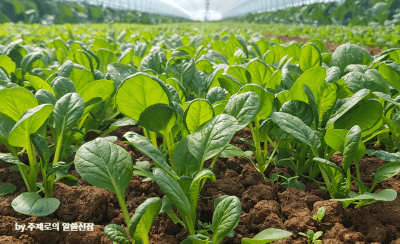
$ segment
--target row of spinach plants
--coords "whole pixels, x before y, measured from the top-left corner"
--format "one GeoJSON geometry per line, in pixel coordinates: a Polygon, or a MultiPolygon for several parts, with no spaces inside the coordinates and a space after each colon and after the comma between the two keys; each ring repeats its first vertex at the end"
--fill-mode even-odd
{"type": "MultiPolygon", "coordinates": [[[[393,201],[398,194],[389,188],[373,194],[374,186],[400,172],[400,163],[398,159],[399,131],[400,49],[390,49],[373,58],[365,49],[353,44],[343,44],[332,54],[318,39],[302,45],[294,42],[284,45],[269,42],[256,35],[250,37],[226,33],[216,40],[197,35],[181,37],[175,34],[170,37],[131,35],[126,30],[114,39],[95,39],[86,43],[78,40],[63,41],[60,37],[40,46],[20,45],[22,40],[15,41],[2,49],[0,76],[0,143],[7,147],[11,154],[0,154],[0,159],[15,165],[11,168],[20,172],[28,191],[15,198],[12,205],[16,211],[27,215],[44,216],[51,214],[59,207],[59,201],[52,197],[54,183],[59,180],[70,185],[77,185],[77,179],[67,172],[73,163],[79,175],[90,184],[116,193],[129,232],[129,236],[121,226],[108,225],[105,230],[106,235],[115,242],[126,243],[140,241],[149,242],[147,233],[158,213],[166,213],[177,223],[181,223],[189,232],[187,243],[218,243],[231,234],[238,223],[241,213],[240,200],[233,196],[225,196],[215,200],[215,211],[211,225],[212,237],[208,237],[208,231],[196,229],[196,212],[199,193],[207,180],[216,180],[212,170],[218,158],[242,156],[248,158],[264,178],[269,179],[264,173],[270,163],[278,167],[287,166],[295,172],[295,177],[301,177],[325,186],[333,200],[342,202],[343,208],[353,204],[361,206],[380,201],[393,201]],[[155,181],[166,195],[163,199],[152,198],[143,203],[131,218],[126,207],[124,193],[133,173],[155,181]],[[151,168],[149,162],[133,162],[126,150],[114,144],[115,137],[100,138],[85,143],[85,135],[90,131],[105,135],[123,125],[138,125],[143,128],[144,136],[131,132],[125,133],[126,142],[151,158],[155,166],[151,168]],[[366,152],[365,143],[385,144],[387,151],[368,151],[368,153],[389,161],[374,174],[374,185],[369,188],[363,184],[359,170],[359,162],[366,152]],[[253,141],[241,140],[252,149],[245,152],[229,143],[235,133],[246,127],[250,129],[253,141]],[[339,152],[343,153],[342,168],[329,161],[332,155],[339,152]],[[27,152],[29,165],[19,160],[18,155],[27,152]],[[358,193],[349,190],[353,179],[359,187],[358,193]],[[69,162],[68,157],[75,153],[75,161],[69,162]],[[212,160],[210,167],[204,167],[206,160],[212,160]],[[321,173],[324,183],[316,180],[321,173]],[[273,147],[272,153],[267,152],[268,145],[273,147]],[[180,217],[172,210],[174,205],[177,209],[180,217]],[[354,159],[355,172],[350,171],[354,159]],[[37,182],[39,172],[43,181],[37,182]],[[157,144],[157,138],[161,138],[162,144],[157,144]],[[118,114],[125,116],[116,120],[118,114]]],[[[262,243],[286,237],[292,233],[269,229],[250,239],[243,238],[242,243],[262,243]]],[[[300,181],[287,179],[286,186],[304,187],[300,181]]]]}

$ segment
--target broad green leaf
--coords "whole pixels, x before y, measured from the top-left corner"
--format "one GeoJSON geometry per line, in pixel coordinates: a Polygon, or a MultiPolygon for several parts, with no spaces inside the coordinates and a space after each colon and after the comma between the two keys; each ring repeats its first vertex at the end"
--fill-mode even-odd
{"type": "Polygon", "coordinates": [[[189,150],[196,159],[202,164],[206,160],[220,153],[231,140],[236,131],[238,122],[233,116],[222,114],[215,117],[211,120],[196,129],[196,130],[189,139],[188,146],[189,150]]]}
{"type": "Polygon", "coordinates": [[[191,210],[190,203],[188,199],[182,189],[179,183],[175,180],[167,173],[163,169],[157,168],[153,168],[154,179],[157,184],[164,193],[175,206],[181,214],[181,218],[185,216],[187,218],[191,216],[191,210]]]}
{"type": "Polygon", "coordinates": [[[346,172],[349,168],[351,163],[358,153],[358,145],[361,139],[361,130],[359,126],[355,124],[348,132],[345,138],[344,144],[343,155],[343,171],[346,172]]]}
{"type": "Polygon", "coordinates": [[[255,84],[248,84],[244,86],[238,91],[239,94],[247,92],[253,92],[257,94],[259,99],[260,104],[259,107],[260,108],[258,113],[257,116],[260,120],[265,119],[267,119],[271,114],[273,110],[274,102],[274,96],[273,94],[266,91],[266,90],[259,86],[255,84]]]}
{"type": "Polygon", "coordinates": [[[214,243],[219,243],[238,225],[241,214],[242,209],[240,201],[238,197],[234,196],[230,196],[219,202],[214,212],[212,220],[212,225],[211,229],[213,233],[213,239],[214,243]]]}
{"type": "Polygon", "coordinates": [[[171,78],[176,78],[185,88],[189,87],[190,84],[194,77],[196,70],[196,66],[194,61],[191,57],[187,56],[183,56],[185,57],[175,57],[168,60],[165,70],[168,77],[171,78]]]}
{"type": "Polygon", "coordinates": [[[247,80],[246,73],[246,69],[240,66],[232,66],[231,68],[230,66],[226,73],[232,76],[233,77],[243,85],[247,84],[250,82],[247,80]]]}
{"type": "Polygon", "coordinates": [[[57,132],[57,136],[62,136],[69,132],[72,128],[76,126],[77,123],[82,116],[85,108],[85,104],[84,101],[80,95],[76,93],[68,93],[60,98],[56,103],[54,107],[53,118],[54,122],[54,126],[57,132]]]}
{"type": "MultiPolygon", "coordinates": [[[[368,96],[369,96],[371,92],[367,89],[362,89],[364,90],[361,90],[356,93],[349,99],[337,110],[335,114],[333,114],[326,124],[326,128],[328,128],[336,121],[342,117],[349,111],[354,107],[362,100],[368,96]]],[[[352,127],[351,125],[350,129],[352,127]]]]}
{"type": "Polygon", "coordinates": [[[400,75],[392,69],[393,68],[384,63],[382,63],[379,67],[378,69],[383,78],[393,87],[399,92],[400,92],[400,75]]]}
{"type": "Polygon", "coordinates": [[[311,107],[307,103],[300,101],[295,100],[291,100],[286,102],[285,102],[280,109],[279,112],[283,112],[294,116],[298,118],[302,121],[308,126],[312,124],[314,116],[311,107]]]}
{"type": "Polygon", "coordinates": [[[0,55],[0,67],[4,68],[8,75],[11,75],[11,73],[15,72],[16,68],[17,68],[16,63],[14,63],[10,57],[6,56],[0,55]]]}
{"type": "Polygon", "coordinates": [[[363,89],[368,89],[374,92],[381,92],[386,94],[390,94],[389,86],[388,83],[377,70],[373,69],[374,70],[368,70],[364,73],[356,71],[357,72],[351,72],[344,76],[343,78],[345,81],[346,85],[351,92],[355,93],[360,90],[363,89]]]}
{"type": "Polygon", "coordinates": [[[3,196],[10,194],[12,194],[16,189],[16,187],[14,185],[10,184],[1,184],[0,187],[0,197],[3,196]]]}
{"type": "Polygon", "coordinates": [[[177,118],[174,109],[170,106],[166,104],[155,104],[146,108],[141,114],[138,122],[144,127],[152,131],[160,133],[169,132],[175,124],[177,118]]]}
{"type": "Polygon", "coordinates": [[[398,162],[391,162],[387,163],[379,168],[374,175],[374,183],[379,183],[384,181],[400,173],[400,162],[396,161],[398,162]]]}
{"type": "Polygon", "coordinates": [[[30,138],[42,161],[44,166],[45,169],[50,160],[50,151],[47,140],[44,137],[37,133],[35,133],[30,135],[30,138]]]}
{"type": "Polygon", "coordinates": [[[224,88],[220,87],[214,87],[210,89],[207,94],[206,99],[212,104],[219,101],[224,101],[226,98],[226,94],[228,93],[224,88]]]}
{"type": "Polygon", "coordinates": [[[115,224],[110,224],[104,227],[104,233],[111,241],[116,242],[122,244],[131,244],[130,240],[128,235],[123,227],[115,224]]]}
{"type": "Polygon", "coordinates": [[[123,196],[126,189],[129,184],[133,174],[133,168],[125,167],[125,164],[132,164],[132,159],[128,152],[118,145],[114,144],[103,138],[98,138],[94,140],[86,143],[81,146],[76,153],[75,160],[75,167],[78,173],[84,180],[93,185],[123,196]]]}
{"type": "Polygon", "coordinates": [[[386,151],[381,150],[375,151],[371,149],[367,149],[366,152],[369,156],[374,156],[380,159],[385,161],[392,162],[399,161],[400,163],[400,155],[397,153],[390,153],[386,151]]]}
{"type": "Polygon", "coordinates": [[[241,87],[242,87],[242,83],[234,77],[226,73],[222,73],[218,78],[218,82],[220,83],[221,87],[227,90],[231,95],[236,94],[241,87]]]}
{"type": "Polygon", "coordinates": [[[318,97],[318,92],[325,79],[326,75],[326,71],[325,68],[321,67],[315,67],[305,71],[295,82],[291,88],[290,91],[290,99],[293,100],[297,100],[309,103],[308,99],[304,91],[303,86],[303,85],[307,85],[311,90],[314,96],[314,97],[318,97]]]}
{"type": "Polygon", "coordinates": [[[310,146],[317,150],[321,144],[321,142],[316,131],[313,130],[298,118],[286,113],[280,112],[274,112],[271,117],[278,126],[284,131],[292,136],[297,140],[310,146]]]}
{"type": "Polygon", "coordinates": [[[130,64],[134,55],[134,49],[130,48],[129,48],[125,50],[118,59],[118,63],[125,65],[126,65],[130,64]]]}
{"type": "Polygon", "coordinates": [[[250,73],[247,76],[248,83],[253,83],[261,86],[267,83],[267,82],[272,75],[274,71],[270,66],[265,64],[263,61],[256,59],[249,62],[246,67],[246,72],[250,73]]]}
{"type": "Polygon", "coordinates": [[[88,84],[82,89],[78,92],[82,97],[85,102],[85,103],[96,97],[100,97],[103,100],[105,100],[113,94],[114,90],[114,83],[110,80],[97,80],[88,84]]]}
{"type": "Polygon", "coordinates": [[[385,201],[393,201],[395,200],[397,196],[397,192],[395,190],[391,189],[385,189],[377,193],[372,193],[366,192],[362,195],[358,195],[358,196],[350,198],[338,199],[331,199],[331,201],[347,201],[366,200],[385,201]]]}
{"type": "Polygon", "coordinates": [[[293,233],[283,230],[271,228],[262,231],[256,235],[251,239],[247,238],[243,238],[241,244],[261,244],[270,243],[270,242],[286,238],[292,235],[293,233]]]}
{"type": "Polygon", "coordinates": [[[96,54],[100,60],[99,70],[104,74],[105,74],[107,70],[107,66],[112,63],[117,63],[118,61],[118,60],[115,54],[111,51],[107,49],[102,48],[98,50],[97,49],[96,54]]]}
{"type": "MultiPolygon", "coordinates": [[[[362,131],[368,130],[372,128],[380,121],[382,117],[383,109],[381,104],[378,99],[371,98],[360,102],[353,107],[348,112],[344,114],[335,121],[334,122],[334,127],[341,129],[349,129],[355,125],[359,125],[362,131]],[[368,108],[367,110],[364,108],[368,108]]],[[[346,102],[342,107],[346,105],[346,102]]],[[[330,119],[328,122],[332,121],[330,119]]]]}
{"type": "Polygon", "coordinates": [[[319,119],[321,119],[323,115],[327,112],[335,105],[337,98],[337,87],[336,85],[332,83],[333,84],[322,85],[322,91],[320,91],[320,93],[319,100],[317,97],[316,100],[318,107],[319,115],[319,119]]]}
{"type": "Polygon", "coordinates": [[[188,143],[189,139],[190,135],[180,140],[173,153],[173,159],[174,165],[179,172],[180,172],[184,175],[191,175],[197,171],[198,171],[201,162],[197,161],[197,160],[188,149],[188,143]]]}
{"type": "Polygon", "coordinates": [[[10,88],[5,88],[0,90],[0,112],[5,114],[15,121],[18,121],[25,112],[29,109],[36,107],[38,103],[34,95],[25,88],[19,87],[14,87],[10,88]]]}
{"type": "Polygon", "coordinates": [[[73,82],[67,78],[63,77],[58,77],[53,80],[52,85],[56,98],[58,99],[65,95],[69,93],[75,93],[76,91],[75,86],[73,82]]]}
{"type": "Polygon", "coordinates": [[[342,152],[344,151],[344,144],[346,136],[348,132],[348,130],[342,129],[333,129],[328,131],[327,131],[324,138],[325,142],[331,147],[337,151],[342,152]]]}
{"type": "Polygon", "coordinates": [[[331,66],[338,66],[340,69],[342,76],[344,73],[344,69],[350,64],[363,64],[364,59],[364,55],[369,55],[368,51],[354,44],[344,44],[340,46],[339,46],[332,55],[331,64],[331,66]]]}
{"type": "Polygon", "coordinates": [[[229,145],[221,152],[219,157],[222,158],[226,158],[233,157],[242,156],[244,152],[239,148],[235,146],[231,145],[229,145]]]}
{"type": "Polygon", "coordinates": [[[127,126],[133,126],[138,125],[138,122],[127,117],[123,117],[123,118],[117,120],[109,126],[108,130],[102,135],[106,135],[117,129],[118,127],[127,126]]]}
{"type": "Polygon", "coordinates": [[[16,122],[8,116],[6,114],[0,113],[0,139],[1,137],[5,139],[6,139],[14,126],[16,122]]]}
{"type": "Polygon", "coordinates": [[[130,236],[136,241],[141,241],[145,244],[149,243],[148,233],[155,219],[158,215],[161,209],[162,203],[162,199],[158,197],[154,197],[146,200],[141,204],[139,206],[135,211],[135,213],[131,219],[128,228],[130,236]]]}
{"type": "Polygon", "coordinates": [[[138,72],[139,71],[135,68],[129,65],[127,65],[116,63],[112,63],[114,64],[109,64],[107,67],[107,73],[113,81],[115,86],[115,89],[116,91],[126,78],[138,72]]]}
{"type": "Polygon", "coordinates": [[[272,50],[268,50],[268,51],[264,53],[263,58],[264,62],[267,64],[268,64],[272,65],[274,62],[276,58],[276,55],[274,51],[272,50]]]}
{"type": "Polygon", "coordinates": [[[55,105],[56,101],[57,103],[57,98],[50,92],[46,90],[41,89],[36,92],[35,97],[36,98],[38,103],[40,104],[44,104],[46,103],[55,105]]]}
{"type": "Polygon", "coordinates": [[[186,108],[183,119],[190,133],[192,133],[201,125],[210,120],[214,117],[214,111],[212,106],[207,100],[197,99],[192,101],[191,101],[187,108],[186,108]]]}
{"type": "Polygon", "coordinates": [[[55,95],[54,91],[53,90],[49,84],[45,81],[39,77],[36,76],[26,75],[25,78],[34,88],[37,91],[41,89],[42,89],[46,90],[50,92],[54,95],[55,95]]]}
{"type": "Polygon", "coordinates": [[[147,56],[143,58],[140,65],[140,69],[141,71],[150,70],[154,71],[157,74],[161,74],[165,72],[165,70],[164,69],[167,61],[165,53],[162,52],[160,48],[155,48],[157,49],[152,49],[152,50],[147,56]]]}
{"type": "Polygon", "coordinates": [[[213,181],[217,180],[215,175],[211,170],[207,169],[202,169],[204,170],[199,171],[194,177],[190,185],[189,192],[189,198],[191,213],[191,217],[192,219],[196,219],[196,215],[198,199],[201,189],[207,179],[211,179],[209,180],[213,181]]]}
{"type": "Polygon", "coordinates": [[[38,51],[37,52],[33,52],[28,54],[22,59],[21,64],[22,73],[24,74],[28,71],[32,69],[32,66],[35,61],[39,60],[44,59],[44,56],[42,52],[38,51]]]}
{"type": "Polygon", "coordinates": [[[88,84],[94,81],[94,76],[92,72],[87,69],[83,66],[78,64],[74,64],[73,67],[73,68],[68,78],[74,83],[76,91],[79,91],[88,84]]]}
{"type": "Polygon", "coordinates": [[[269,88],[275,90],[276,90],[276,87],[280,85],[282,81],[282,70],[276,70],[271,76],[268,80],[265,87],[266,89],[269,88]]]}
{"type": "Polygon", "coordinates": [[[75,62],[83,66],[87,69],[92,72],[94,72],[94,68],[91,56],[90,55],[90,54],[85,51],[81,50],[79,50],[74,54],[75,62]]]}
{"type": "Polygon", "coordinates": [[[135,148],[145,155],[146,155],[153,159],[154,162],[156,167],[160,167],[164,169],[168,172],[171,172],[171,168],[167,163],[165,160],[164,156],[160,150],[152,145],[152,143],[146,138],[134,132],[128,132],[124,134],[124,136],[135,148]]]}
{"type": "Polygon", "coordinates": [[[247,126],[251,122],[252,122],[255,117],[258,113],[260,108],[260,102],[258,97],[256,93],[252,92],[246,92],[240,94],[231,96],[226,106],[225,105],[224,113],[232,116],[236,118],[238,122],[238,126],[237,130],[240,130],[247,126]]]}
{"type": "Polygon", "coordinates": [[[11,205],[15,211],[27,215],[32,216],[36,216],[40,217],[49,215],[56,211],[60,204],[59,200],[55,198],[43,198],[37,193],[26,192],[23,193],[13,200],[11,205]]]}
{"type": "Polygon", "coordinates": [[[8,137],[8,141],[10,145],[18,147],[30,148],[30,135],[36,132],[42,126],[49,116],[53,111],[54,106],[49,104],[42,104],[44,105],[39,105],[31,109],[28,109],[21,118],[17,122],[14,126],[10,133],[8,137]]]}
{"type": "Polygon", "coordinates": [[[116,103],[120,112],[129,117],[137,121],[138,121],[141,113],[148,107],[154,104],[160,103],[165,104],[170,104],[170,94],[168,89],[162,81],[155,77],[142,73],[138,73],[129,77],[123,81],[118,90],[116,96],[116,103]]]}
{"type": "Polygon", "coordinates": [[[304,45],[303,45],[300,52],[299,63],[300,68],[304,71],[314,67],[318,67],[322,65],[322,62],[321,53],[318,47],[313,43],[308,43],[304,45]]]}
{"type": "Polygon", "coordinates": [[[315,128],[318,128],[319,126],[319,115],[318,106],[315,97],[312,92],[310,88],[306,85],[303,85],[303,88],[305,92],[309,102],[312,112],[314,120],[315,128]]]}

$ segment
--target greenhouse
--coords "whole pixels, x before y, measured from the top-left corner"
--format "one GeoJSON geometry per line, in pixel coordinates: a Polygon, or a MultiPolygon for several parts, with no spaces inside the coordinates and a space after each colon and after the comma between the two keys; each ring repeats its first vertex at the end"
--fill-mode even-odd
{"type": "Polygon", "coordinates": [[[0,0],[0,244],[241,244],[313,244],[317,243],[338,244],[400,244],[400,0],[42,0],[0,0]]]}

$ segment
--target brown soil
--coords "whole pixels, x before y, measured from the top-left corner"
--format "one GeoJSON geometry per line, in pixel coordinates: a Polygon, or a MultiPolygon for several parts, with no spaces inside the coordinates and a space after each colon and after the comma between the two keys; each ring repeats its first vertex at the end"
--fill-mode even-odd
{"type": "MultiPolygon", "coordinates": [[[[264,180],[248,160],[242,157],[218,159],[213,171],[217,179],[214,183],[208,180],[201,192],[197,214],[200,221],[211,222],[214,209],[213,204],[216,197],[224,195],[234,195],[240,198],[242,206],[242,214],[239,224],[235,230],[235,236],[231,238],[227,237],[222,243],[227,244],[239,244],[243,237],[250,237],[267,228],[277,228],[294,232],[292,236],[286,239],[274,242],[280,244],[306,243],[306,238],[298,234],[309,230],[325,232],[321,238],[324,243],[334,244],[367,243],[400,244],[400,196],[394,202],[380,202],[355,209],[351,207],[343,209],[339,202],[329,201],[329,195],[314,183],[306,183],[306,192],[295,188],[284,189],[280,183],[272,184],[264,180]],[[322,205],[327,210],[322,222],[331,224],[325,225],[311,218],[322,205]]],[[[81,187],[71,187],[61,183],[56,183],[53,196],[61,201],[60,208],[54,213],[46,217],[30,217],[15,212],[11,206],[11,201],[26,189],[19,172],[9,171],[10,164],[0,163],[0,183],[11,183],[17,186],[17,191],[12,195],[0,197],[0,243],[27,244],[40,244],[57,243],[61,244],[100,243],[112,243],[103,233],[105,225],[111,224],[125,225],[115,194],[91,185],[80,179],[81,187]],[[16,230],[15,224],[42,223],[56,223],[60,223],[60,231],[16,230]],[[94,223],[94,231],[62,231],[62,223],[94,223]]],[[[180,244],[189,234],[180,224],[175,225],[167,215],[163,214],[157,217],[149,233],[151,244],[180,244]]],[[[142,182],[142,178],[134,175],[125,193],[126,202],[131,216],[139,205],[149,197],[164,197],[163,193],[154,182],[142,182]]],[[[365,157],[359,162],[363,181],[371,185],[372,173],[386,162],[373,157],[365,157]]],[[[129,131],[142,132],[139,127],[121,127],[108,136],[118,136],[117,144],[124,147],[131,155],[134,160],[151,160],[123,142],[123,134],[129,131]]],[[[400,193],[400,174],[376,186],[377,191],[390,187],[400,193]]],[[[247,150],[247,146],[238,141],[241,136],[250,140],[250,131],[244,129],[236,134],[231,143],[247,150]]],[[[341,155],[334,155],[331,161],[341,164],[341,155]]],[[[278,171],[290,174],[291,170],[284,167],[278,171]]],[[[75,170],[71,169],[70,173],[80,178],[75,170]]],[[[277,168],[272,167],[269,173],[277,172],[277,168]]],[[[88,135],[87,139],[94,139],[96,135],[88,135]]],[[[355,183],[352,187],[357,191],[355,183]]],[[[207,166],[212,162],[205,162],[207,166]]],[[[1,152],[5,149],[0,147],[1,152]]]]}
{"type": "MultiPolygon", "coordinates": [[[[297,36],[279,35],[268,33],[263,33],[263,36],[267,38],[276,38],[283,42],[297,41],[300,43],[306,43],[311,40],[313,39],[309,38],[304,38],[297,36]]],[[[365,46],[363,48],[369,51],[371,55],[377,55],[384,51],[384,48],[377,48],[365,46]]],[[[342,45],[340,44],[339,44],[331,42],[325,42],[326,47],[327,47],[330,52],[334,52],[338,46],[342,45]]]]}

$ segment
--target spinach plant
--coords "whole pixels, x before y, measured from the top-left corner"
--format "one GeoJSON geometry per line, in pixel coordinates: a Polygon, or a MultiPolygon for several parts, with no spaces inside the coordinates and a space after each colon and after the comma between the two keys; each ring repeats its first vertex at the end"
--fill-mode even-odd
{"type": "Polygon", "coordinates": [[[299,234],[307,237],[307,244],[313,244],[322,243],[322,241],[317,239],[320,238],[323,234],[323,232],[321,231],[315,232],[315,234],[313,230],[310,230],[306,233],[308,234],[302,233],[304,232],[299,232],[299,234]]]}
{"type": "Polygon", "coordinates": [[[162,200],[158,197],[149,198],[145,201],[135,210],[135,214],[131,218],[128,211],[124,197],[124,193],[131,180],[133,173],[133,166],[132,159],[129,154],[120,146],[113,144],[115,138],[111,137],[105,138],[97,138],[96,140],[83,144],[78,150],[76,154],[75,161],[76,170],[83,179],[93,185],[112,192],[116,195],[123,214],[126,225],[128,228],[129,236],[123,227],[114,224],[110,224],[105,227],[104,232],[112,241],[125,244],[132,243],[143,243],[148,244],[149,240],[148,233],[155,219],[160,212],[162,205],[162,200]]]}

